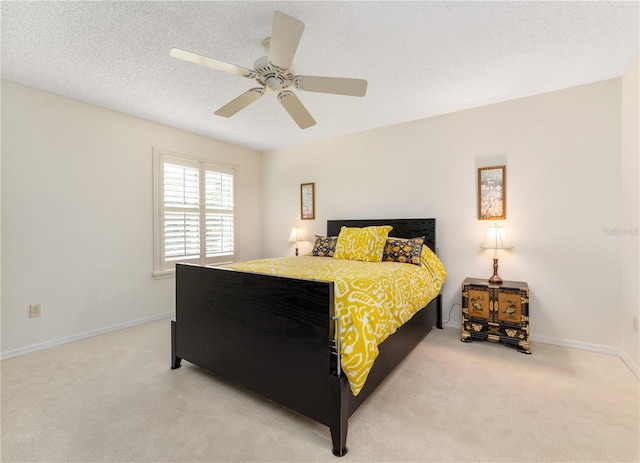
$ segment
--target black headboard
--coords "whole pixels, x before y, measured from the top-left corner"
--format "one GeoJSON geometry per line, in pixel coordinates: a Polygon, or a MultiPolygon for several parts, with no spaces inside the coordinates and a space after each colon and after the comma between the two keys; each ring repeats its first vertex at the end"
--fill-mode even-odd
{"type": "Polygon", "coordinates": [[[425,244],[436,253],[436,218],[425,218],[423,219],[382,219],[360,220],[327,220],[327,236],[337,236],[342,226],[353,227],[363,227],[370,226],[389,225],[393,227],[388,236],[402,238],[409,238],[425,236],[425,244]]]}

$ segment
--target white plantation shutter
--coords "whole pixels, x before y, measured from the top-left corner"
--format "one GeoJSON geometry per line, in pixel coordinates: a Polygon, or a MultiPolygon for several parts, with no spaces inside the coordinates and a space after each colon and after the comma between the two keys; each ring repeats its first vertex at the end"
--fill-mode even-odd
{"type": "Polygon", "coordinates": [[[200,258],[200,215],[199,211],[200,195],[199,166],[192,167],[177,164],[167,160],[162,164],[163,176],[163,230],[164,238],[163,255],[165,261],[195,260],[200,258]]]}
{"type": "Polygon", "coordinates": [[[216,257],[228,255],[229,253],[233,254],[234,246],[233,235],[234,237],[233,216],[233,186],[234,176],[229,174],[210,170],[205,170],[206,232],[205,238],[206,244],[206,253],[207,257],[216,257]]]}
{"type": "Polygon", "coordinates": [[[163,252],[165,261],[173,261],[199,259],[200,255],[199,220],[199,214],[174,212],[167,212],[165,209],[164,222],[164,247],[163,252]]]}
{"type": "Polygon", "coordinates": [[[154,149],[155,233],[156,254],[154,276],[161,277],[173,272],[176,262],[187,262],[203,265],[234,261],[234,169],[185,156],[154,149]]]}

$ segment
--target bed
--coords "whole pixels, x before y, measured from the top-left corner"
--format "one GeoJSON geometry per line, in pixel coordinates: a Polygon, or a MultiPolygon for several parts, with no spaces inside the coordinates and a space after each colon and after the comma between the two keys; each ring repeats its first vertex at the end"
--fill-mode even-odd
{"type": "MultiPolygon", "coordinates": [[[[221,267],[204,267],[178,263],[176,267],[176,320],[171,322],[171,368],[176,369],[185,360],[208,371],[329,427],[334,455],[343,457],[347,452],[346,444],[348,419],[392,371],[434,326],[442,329],[442,310],[440,293],[378,346],[379,352],[362,388],[355,395],[340,363],[340,328],[336,310],[333,281],[257,273],[221,267]]],[[[408,238],[425,237],[424,244],[435,251],[435,219],[404,219],[378,220],[328,220],[326,236],[337,236],[343,227],[362,227],[390,225],[389,237],[408,238]]]]}

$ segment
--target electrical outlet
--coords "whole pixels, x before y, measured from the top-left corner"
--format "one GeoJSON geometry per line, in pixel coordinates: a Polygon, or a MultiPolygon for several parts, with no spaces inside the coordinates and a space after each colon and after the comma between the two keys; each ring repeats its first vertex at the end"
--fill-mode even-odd
{"type": "Polygon", "coordinates": [[[638,318],[639,317],[635,316],[633,318],[633,330],[635,334],[638,334],[638,328],[639,330],[638,322],[638,318]]]}
{"type": "Polygon", "coordinates": [[[29,306],[29,314],[30,318],[42,317],[41,316],[42,312],[41,314],[42,309],[41,304],[33,304],[29,306]]]}

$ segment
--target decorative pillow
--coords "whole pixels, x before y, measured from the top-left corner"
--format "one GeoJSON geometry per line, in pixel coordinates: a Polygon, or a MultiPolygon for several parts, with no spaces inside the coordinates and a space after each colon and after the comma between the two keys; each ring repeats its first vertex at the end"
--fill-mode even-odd
{"type": "Polygon", "coordinates": [[[383,253],[383,261],[387,261],[404,263],[408,263],[420,266],[421,262],[422,247],[424,242],[425,237],[419,237],[408,239],[390,237],[392,238],[387,238],[383,253]]]}
{"type": "Polygon", "coordinates": [[[312,256],[329,257],[333,257],[335,251],[336,245],[338,238],[337,236],[322,236],[316,235],[316,240],[312,252],[312,256]]]}
{"type": "Polygon", "coordinates": [[[333,257],[337,259],[356,260],[370,262],[381,262],[384,248],[388,234],[392,228],[391,226],[373,226],[361,228],[355,228],[343,226],[338,236],[335,252],[333,257]]]}

